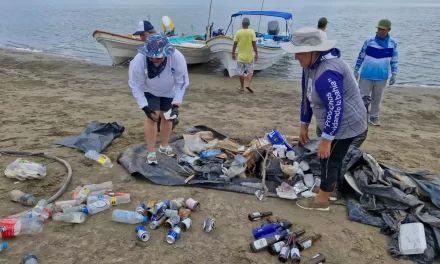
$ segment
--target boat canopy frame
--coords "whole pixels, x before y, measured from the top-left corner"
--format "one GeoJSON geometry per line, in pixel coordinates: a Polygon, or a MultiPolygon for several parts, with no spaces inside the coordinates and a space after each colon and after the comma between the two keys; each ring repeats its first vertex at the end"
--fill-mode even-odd
{"type": "Polygon", "coordinates": [[[236,17],[240,17],[244,15],[254,15],[276,17],[283,18],[286,22],[286,33],[288,34],[289,40],[291,36],[288,25],[289,20],[292,21],[292,15],[291,13],[275,11],[240,11],[236,13],[231,15],[231,19],[227,29],[226,28],[225,34],[226,36],[228,31],[232,24],[232,34],[234,33],[233,24],[234,21],[236,17]]]}

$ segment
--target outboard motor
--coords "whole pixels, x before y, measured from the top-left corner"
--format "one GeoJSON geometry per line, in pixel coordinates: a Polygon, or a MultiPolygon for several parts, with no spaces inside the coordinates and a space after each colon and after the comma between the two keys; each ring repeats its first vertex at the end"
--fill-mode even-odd
{"type": "Polygon", "coordinates": [[[279,22],[275,20],[276,21],[270,21],[269,20],[268,25],[267,29],[268,27],[267,33],[270,35],[278,35],[279,31],[280,31],[279,22]]]}

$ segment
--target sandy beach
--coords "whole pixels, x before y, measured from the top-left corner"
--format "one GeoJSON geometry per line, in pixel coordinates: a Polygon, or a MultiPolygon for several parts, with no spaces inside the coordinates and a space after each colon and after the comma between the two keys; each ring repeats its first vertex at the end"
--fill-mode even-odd
{"type": "MultiPolygon", "coordinates": [[[[145,115],[138,107],[127,84],[127,67],[106,67],[48,55],[0,49],[0,149],[42,152],[58,156],[68,161],[73,169],[73,180],[68,190],[59,200],[69,200],[73,189],[80,184],[99,183],[112,180],[116,191],[131,193],[132,204],[120,205],[118,209],[133,209],[137,201],[159,200],[180,197],[192,197],[201,202],[203,211],[193,214],[193,228],[182,234],[175,246],[165,243],[166,230],[162,228],[151,232],[151,239],[146,243],[137,241],[133,226],[111,222],[111,210],[89,217],[85,223],[76,225],[50,221],[44,225],[43,232],[38,235],[8,239],[11,248],[0,254],[0,263],[18,263],[25,254],[34,253],[40,258],[40,264],[61,263],[65,264],[86,263],[278,263],[277,258],[265,253],[252,254],[248,247],[252,239],[251,230],[259,225],[248,221],[247,214],[254,211],[272,211],[277,215],[293,221],[295,229],[305,228],[308,234],[322,233],[322,239],[301,255],[304,261],[318,253],[325,253],[328,263],[410,263],[403,261],[394,261],[386,252],[388,237],[378,233],[380,229],[348,221],[345,206],[332,206],[330,212],[310,212],[299,209],[292,201],[271,198],[266,202],[259,202],[256,196],[197,188],[157,186],[145,180],[131,177],[116,161],[121,151],[144,142],[143,123],[145,115]],[[125,126],[126,132],[104,151],[116,165],[113,169],[107,169],[85,158],[82,152],[70,148],[51,145],[52,141],[80,133],[92,119],[102,122],[119,122],[125,126]],[[208,235],[202,231],[203,221],[208,215],[216,218],[217,229],[208,235]]],[[[253,85],[254,94],[239,93],[237,78],[190,74],[190,83],[181,110],[180,124],[173,132],[178,135],[194,125],[207,125],[246,141],[256,136],[261,136],[276,126],[284,135],[297,135],[299,123],[300,83],[255,77],[253,85]]],[[[440,89],[404,88],[394,87],[387,89],[383,103],[382,127],[370,127],[368,138],[362,147],[386,164],[408,170],[426,169],[440,174],[440,149],[438,145],[440,138],[440,89]]],[[[48,168],[48,175],[42,180],[19,182],[0,176],[0,218],[26,210],[24,206],[10,201],[8,193],[15,188],[34,194],[38,198],[48,198],[60,188],[66,174],[63,166],[51,160],[33,159],[44,162],[48,168]]],[[[0,173],[15,157],[0,156],[0,173]]],[[[314,135],[314,125],[309,134],[314,135]]]]}

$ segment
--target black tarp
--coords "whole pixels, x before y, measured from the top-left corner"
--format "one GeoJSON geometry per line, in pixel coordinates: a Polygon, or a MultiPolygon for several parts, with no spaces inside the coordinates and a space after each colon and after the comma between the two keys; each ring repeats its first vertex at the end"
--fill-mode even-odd
{"type": "Polygon", "coordinates": [[[115,122],[109,123],[101,123],[97,121],[91,121],[88,125],[80,135],[74,136],[52,142],[52,144],[65,146],[83,151],[85,153],[89,150],[94,150],[100,153],[115,139],[121,136],[125,129],[122,125],[115,122]]]}

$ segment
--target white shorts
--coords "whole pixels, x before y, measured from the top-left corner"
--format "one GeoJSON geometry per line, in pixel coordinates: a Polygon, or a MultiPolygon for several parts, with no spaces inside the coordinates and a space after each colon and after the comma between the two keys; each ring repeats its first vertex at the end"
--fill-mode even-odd
{"type": "Polygon", "coordinates": [[[243,75],[253,74],[254,68],[254,61],[253,61],[249,63],[237,62],[237,71],[239,76],[245,76],[243,75]]]}

